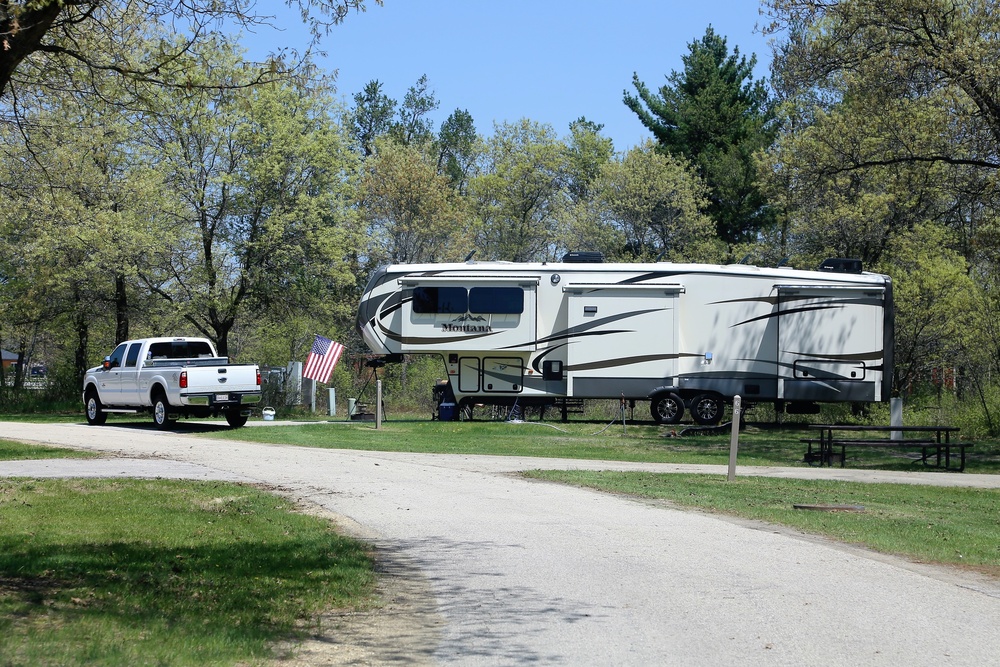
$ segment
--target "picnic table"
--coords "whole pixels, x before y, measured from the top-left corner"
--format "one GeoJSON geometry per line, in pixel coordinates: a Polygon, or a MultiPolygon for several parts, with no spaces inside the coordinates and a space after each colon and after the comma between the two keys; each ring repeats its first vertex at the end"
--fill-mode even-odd
{"type": "Polygon", "coordinates": [[[920,450],[921,456],[914,462],[922,462],[925,466],[960,472],[964,470],[966,462],[966,449],[974,446],[969,442],[951,442],[950,434],[959,432],[959,427],[941,426],[881,426],[859,425],[815,424],[808,427],[819,431],[819,437],[801,439],[809,446],[804,458],[809,464],[832,465],[838,447],[840,463],[844,468],[847,447],[871,447],[920,450]],[[953,464],[952,449],[957,450],[957,465],[953,464]],[[885,434],[880,437],[871,437],[870,433],[885,434]]]}

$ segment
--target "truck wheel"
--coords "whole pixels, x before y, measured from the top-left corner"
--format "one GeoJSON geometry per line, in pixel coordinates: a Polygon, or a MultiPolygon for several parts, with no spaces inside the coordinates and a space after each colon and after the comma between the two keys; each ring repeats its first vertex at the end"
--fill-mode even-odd
{"type": "Polygon", "coordinates": [[[107,413],[103,411],[103,406],[95,390],[91,390],[87,392],[85,406],[87,422],[91,425],[101,425],[105,423],[107,419],[107,413]]]}
{"type": "Polygon", "coordinates": [[[237,428],[244,426],[248,420],[248,415],[242,415],[237,411],[226,411],[225,416],[226,420],[230,427],[237,428]]]}
{"type": "Polygon", "coordinates": [[[159,429],[164,430],[170,429],[174,425],[174,420],[170,418],[169,413],[170,406],[165,396],[161,393],[155,396],[153,403],[153,417],[155,426],[159,429]]]}
{"type": "Polygon", "coordinates": [[[652,417],[658,424],[676,424],[680,422],[684,412],[684,404],[681,398],[677,394],[672,393],[664,393],[653,396],[650,407],[652,417]]]}
{"type": "Polygon", "coordinates": [[[702,394],[697,396],[691,401],[690,408],[691,413],[694,420],[697,424],[705,426],[717,425],[721,421],[724,411],[724,404],[720,396],[712,394],[702,394]]]}

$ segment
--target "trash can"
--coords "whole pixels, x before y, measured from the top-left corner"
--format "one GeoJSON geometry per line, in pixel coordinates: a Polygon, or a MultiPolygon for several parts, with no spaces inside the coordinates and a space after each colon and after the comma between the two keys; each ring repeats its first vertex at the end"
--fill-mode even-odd
{"type": "Polygon", "coordinates": [[[271,407],[265,407],[262,411],[263,421],[273,421],[275,417],[275,410],[271,407]]]}
{"type": "Polygon", "coordinates": [[[348,398],[348,412],[347,414],[348,418],[353,417],[355,413],[357,400],[356,398],[348,398]]]}
{"type": "Polygon", "coordinates": [[[455,403],[448,402],[444,402],[438,405],[438,417],[440,421],[451,421],[456,419],[456,407],[455,403]]]}

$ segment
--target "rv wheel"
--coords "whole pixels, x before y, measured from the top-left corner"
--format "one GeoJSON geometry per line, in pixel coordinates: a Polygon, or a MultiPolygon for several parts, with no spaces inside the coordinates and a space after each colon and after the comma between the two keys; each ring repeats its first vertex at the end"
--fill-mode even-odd
{"type": "Polygon", "coordinates": [[[696,396],[691,402],[690,408],[692,416],[697,424],[706,426],[718,424],[722,418],[724,410],[724,404],[720,396],[710,394],[704,394],[696,396]]]}
{"type": "Polygon", "coordinates": [[[675,393],[665,393],[654,396],[651,401],[651,413],[653,420],[660,424],[675,424],[680,422],[684,412],[684,404],[681,398],[675,393]]]}

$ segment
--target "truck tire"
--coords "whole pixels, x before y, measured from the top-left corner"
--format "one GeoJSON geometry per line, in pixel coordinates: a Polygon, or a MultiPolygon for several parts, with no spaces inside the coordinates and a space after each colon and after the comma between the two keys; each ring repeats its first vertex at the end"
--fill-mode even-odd
{"type": "Polygon", "coordinates": [[[164,430],[168,430],[172,428],[175,420],[170,418],[169,412],[170,406],[168,401],[163,393],[159,393],[154,396],[153,403],[153,418],[155,426],[159,429],[164,430]]]}
{"type": "Polygon", "coordinates": [[[230,427],[237,428],[244,426],[248,420],[248,416],[240,414],[238,411],[226,411],[225,416],[226,420],[230,427]]]}
{"type": "Polygon", "coordinates": [[[87,421],[89,425],[101,425],[107,422],[107,413],[103,411],[103,406],[95,389],[91,389],[87,391],[85,403],[85,409],[87,421]]]}
{"type": "Polygon", "coordinates": [[[682,399],[675,393],[670,392],[657,394],[652,397],[650,406],[652,419],[660,424],[676,424],[680,422],[683,416],[684,410],[684,404],[682,399]]]}
{"type": "Polygon", "coordinates": [[[725,405],[722,398],[718,395],[705,393],[694,397],[689,406],[692,417],[697,424],[705,426],[717,425],[722,419],[724,412],[725,405]]]}

